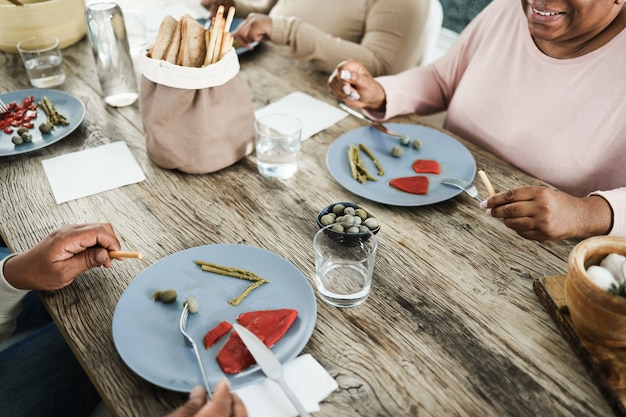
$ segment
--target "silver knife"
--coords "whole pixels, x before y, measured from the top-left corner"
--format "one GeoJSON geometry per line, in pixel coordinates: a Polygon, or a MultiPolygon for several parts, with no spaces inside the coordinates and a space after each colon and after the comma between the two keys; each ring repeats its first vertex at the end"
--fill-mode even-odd
{"type": "Polygon", "coordinates": [[[397,132],[387,127],[381,123],[370,119],[360,112],[342,102],[338,101],[338,105],[341,109],[358,118],[367,122],[375,129],[381,132],[405,141],[405,142],[409,140],[409,136],[397,132]]]}
{"type": "Polygon", "coordinates": [[[285,393],[294,406],[301,417],[311,417],[309,415],[293,392],[286,383],[283,373],[283,368],[281,364],[271,351],[256,335],[246,328],[234,322],[233,327],[257,363],[268,378],[277,382],[285,393]]]}

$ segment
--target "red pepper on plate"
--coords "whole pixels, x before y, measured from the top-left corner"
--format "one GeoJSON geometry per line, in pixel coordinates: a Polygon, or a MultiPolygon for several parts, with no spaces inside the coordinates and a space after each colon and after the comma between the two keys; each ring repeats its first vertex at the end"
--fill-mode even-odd
{"type": "Polygon", "coordinates": [[[408,177],[403,177],[395,178],[389,181],[389,185],[402,191],[414,194],[428,194],[428,189],[429,181],[427,177],[423,176],[412,176],[408,177]]]}
{"type": "Polygon", "coordinates": [[[431,160],[419,159],[414,162],[412,166],[415,172],[419,173],[423,173],[440,174],[440,164],[435,160],[431,160]]]}

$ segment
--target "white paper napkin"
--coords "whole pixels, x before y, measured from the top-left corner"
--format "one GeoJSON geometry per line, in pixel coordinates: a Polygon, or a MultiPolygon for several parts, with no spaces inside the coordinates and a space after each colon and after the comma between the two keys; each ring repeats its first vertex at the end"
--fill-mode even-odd
{"type": "MultiPolygon", "coordinates": [[[[338,384],[324,368],[309,354],[305,354],[284,365],[284,375],[287,383],[304,407],[309,412],[319,412],[319,403],[328,397],[332,392],[338,388],[338,384]]],[[[266,378],[262,381],[239,389],[235,391],[245,404],[249,417],[296,417],[298,413],[278,384],[266,378]]]]}
{"type": "Polygon", "coordinates": [[[135,183],[145,180],[145,176],[141,168],[129,150],[125,142],[119,141],[113,143],[81,151],[63,155],[42,161],[43,166],[45,171],[57,204],[135,183]]]}
{"type": "Polygon", "coordinates": [[[267,114],[277,113],[290,114],[300,119],[303,125],[302,132],[302,141],[331,126],[348,116],[346,112],[302,92],[293,92],[277,101],[257,110],[255,113],[256,119],[267,114]]]}

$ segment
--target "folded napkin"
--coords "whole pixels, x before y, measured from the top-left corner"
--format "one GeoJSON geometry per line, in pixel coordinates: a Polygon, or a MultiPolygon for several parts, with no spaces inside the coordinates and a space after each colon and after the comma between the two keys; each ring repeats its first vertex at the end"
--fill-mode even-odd
{"type": "Polygon", "coordinates": [[[145,180],[145,175],[124,141],[117,141],[112,143],[43,160],[42,163],[57,204],[121,187],[127,185],[137,183],[145,180]]]}
{"type": "Polygon", "coordinates": [[[254,115],[258,118],[266,114],[279,113],[289,114],[298,118],[302,122],[302,126],[301,140],[303,141],[317,133],[337,123],[349,115],[337,107],[317,99],[307,94],[300,92],[294,92],[256,111],[254,115]]]}
{"type": "MultiPolygon", "coordinates": [[[[338,388],[338,384],[324,368],[309,354],[305,354],[284,365],[284,376],[288,385],[301,402],[304,408],[309,412],[319,412],[319,402],[323,401],[331,393],[338,388]]],[[[247,409],[249,417],[296,417],[298,413],[278,384],[270,379],[266,378],[260,382],[243,387],[234,391],[243,401],[247,409]]]]}

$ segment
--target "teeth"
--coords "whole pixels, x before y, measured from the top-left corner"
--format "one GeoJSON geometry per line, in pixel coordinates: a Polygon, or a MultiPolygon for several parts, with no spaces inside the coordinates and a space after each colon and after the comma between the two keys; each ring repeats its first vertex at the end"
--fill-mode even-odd
{"type": "Polygon", "coordinates": [[[558,14],[558,12],[553,12],[541,11],[537,9],[533,8],[533,11],[538,14],[544,16],[553,16],[558,14]]]}

